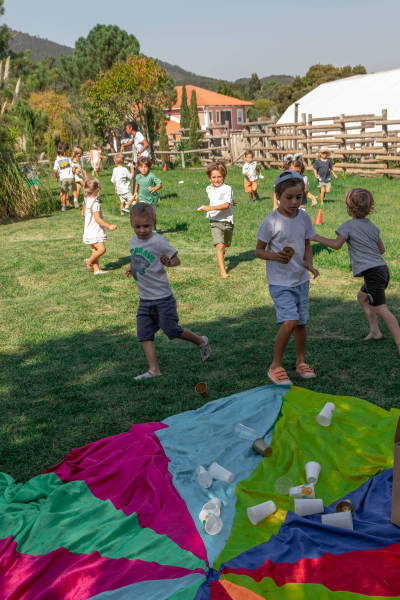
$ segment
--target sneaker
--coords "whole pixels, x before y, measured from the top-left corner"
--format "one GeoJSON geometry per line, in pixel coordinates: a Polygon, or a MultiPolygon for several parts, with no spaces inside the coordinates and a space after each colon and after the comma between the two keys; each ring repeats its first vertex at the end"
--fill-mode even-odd
{"type": "Polygon", "coordinates": [[[74,204],[76,209],[79,209],[80,208],[79,203],[80,202],[76,199],[74,199],[74,204]]]}
{"type": "Polygon", "coordinates": [[[137,376],[133,379],[138,380],[139,380],[156,377],[163,375],[160,373],[156,373],[149,370],[149,371],[141,375],[137,376]]]}
{"type": "Polygon", "coordinates": [[[98,269],[100,270],[94,271],[94,275],[107,274],[110,272],[108,270],[104,270],[98,269]]]}
{"type": "Polygon", "coordinates": [[[209,359],[211,355],[211,350],[208,339],[206,336],[201,336],[203,340],[203,344],[199,347],[203,362],[209,359]]]}
{"type": "Polygon", "coordinates": [[[130,213],[130,207],[125,206],[122,210],[123,213],[130,213]]]}
{"type": "Polygon", "coordinates": [[[254,195],[256,200],[260,200],[259,196],[257,192],[255,192],[254,195]]]}
{"type": "Polygon", "coordinates": [[[64,203],[61,207],[61,211],[64,212],[66,211],[66,206],[64,203]]]}

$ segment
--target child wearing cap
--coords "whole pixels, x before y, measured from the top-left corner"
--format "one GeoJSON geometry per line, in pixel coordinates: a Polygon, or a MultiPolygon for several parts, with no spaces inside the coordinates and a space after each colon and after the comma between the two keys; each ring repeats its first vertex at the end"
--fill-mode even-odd
{"type": "Polygon", "coordinates": [[[383,335],[380,331],[377,316],[381,318],[391,333],[400,352],[400,330],[397,318],[387,309],[385,292],[390,280],[390,273],[387,265],[382,256],[385,252],[385,248],[381,239],[379,229],[366,217],[373,211],[374,201],[372,194],[364,188],[355,188],[346,193],[345,200],[348,215],[352,218],[346,221],[336,230],[337,238],[332,240],[315,234],[310,240],[321,243],[335,250],[339,250],[346,241],[349,252],[353,277],[364,277],[364,283],[358,293],[357,299],[364,311],[369,323],[370,331],[365,339],[381,339],[383,335]]]}
{"type": "Polygon", "coordinates": [[[329,152],[329,148],[323,147],[320,151],[320,158],[315,162],[313,166],[314,174],[318,182],[318,186],[321,190],[320,195],[321,199],[321,203],[323,203],[325,194],[330,194],[332,174],[337,180],[337,175],[334,173],[332,160],[328,158],[329,152]]]}
{"type": "Polygon", "coordinates": [[[275,180],[275,191],[280,206],[264,219],[257,234],[256,257],[266,261],[267,277],[270,295],[274,303],[278,322],[281,326],[275,340],[273,359],[267,377],[276,385],[291,385],[291,381],[282,365],[283,355],[293,332],[296,351],[296,373],[305,379],[316,378],[315,372],[305,362],[306,340],[306,324],[309,317],[309,270],[316,278],[320,274],[313,266],[313,258],[310,240],[316,233],[308,214],[300,208],[305,188],[302,175],[294,171],[283,171],[275,180]]]}

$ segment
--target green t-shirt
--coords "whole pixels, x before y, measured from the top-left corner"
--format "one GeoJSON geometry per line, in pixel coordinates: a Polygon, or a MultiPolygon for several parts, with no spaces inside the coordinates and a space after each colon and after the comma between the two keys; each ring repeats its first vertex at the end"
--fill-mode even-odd
{"type": "Polygon", "coordinates": [[[150,170],[146,176],[139,174],[136,175],[136,181],[139,187],[140,185],[139,194],[139,202],[145,202],[151,205],[157,204],[159,197],[157,191],[151,193],[148,188],[151,187],[155,187],[160,184],[161,184],[161,180],[156,177],[150,170]]]}

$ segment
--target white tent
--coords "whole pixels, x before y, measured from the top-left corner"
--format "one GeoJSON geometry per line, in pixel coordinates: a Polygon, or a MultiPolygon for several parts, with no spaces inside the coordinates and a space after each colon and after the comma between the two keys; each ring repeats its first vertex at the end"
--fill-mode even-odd
{"type": "MultiPolygon", "coordinates": [[[[336,117],[342,114],[349,116],[354,115],[373,114],[380,117],[383,109],[387,109],[387,115],[390,120],[400,120],[400,68],[391,71],[355,76],[327,83],[321,85],[303,97],[298,102],[298,117],[300,121],[303,113],[307,115],[312,114],[313,118],[336,117]]],[[[293,103],[278,121],[279,124],[291,123],[295,122],[295,107],[293,103]]]]}

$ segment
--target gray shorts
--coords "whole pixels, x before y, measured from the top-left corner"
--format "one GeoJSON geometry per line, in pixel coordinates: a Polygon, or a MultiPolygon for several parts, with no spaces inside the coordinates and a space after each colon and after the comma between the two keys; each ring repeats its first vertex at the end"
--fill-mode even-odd
{"type": "Polygon", "coordinates": [[[269,285],[269,292],[274,303],[278,322],[280,324],[286,321],[295,320],[301,325],[305,324],[309,317],[309,287],[310,283],[309,280],[295,287],[290,287],[275,285],[269,285]]]}
{"type": "Polygon", "coordinates": [[[214,246],[221,243],[225,244],[226,246],[230,246],[232,242],[232,238],[233,234],[234,224],[230,222],[224,221],[216,221],[210,220],[210,224],[213,240],[214,246]]]}
{"type": "Polygon", "coordinates": [[[173,340],[182,334],[183,328],[179,326],[179,319],[176,306],[176,301],[173,295],[164,298],[152,300],[140,300],[137,312],[137,335],[140,342],[148,340],[154,341],[155,333],[160,329],[166,334],[169,340],[173,340]]]}
{"type": "Polygon", "coordinates": [[[121,203],[123,202],[127,202],[133,198],[133,195],[131,191],[121,194],[117,194],[119,195],[119,199],[121,203]]]}
{"type": "Polygon", "coordinates": [[[332,181],[326,182],[319,181],[318,184],[318,188],[326,187],[325,188],[330,190],[332,181]]]}

